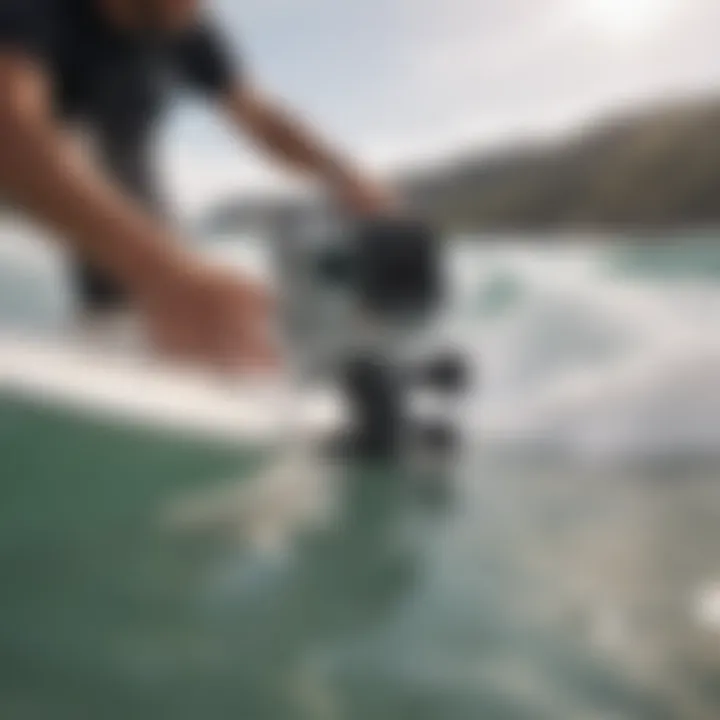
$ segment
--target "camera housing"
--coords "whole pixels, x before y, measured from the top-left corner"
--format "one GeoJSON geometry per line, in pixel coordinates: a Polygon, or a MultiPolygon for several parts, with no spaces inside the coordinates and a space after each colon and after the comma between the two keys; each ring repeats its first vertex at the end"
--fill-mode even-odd
{"type": "Polygon", "coordinates": [[[358,220],[325,217],[321,222],[292,221],[275,244],[281,296],[284,300],[286,327],[302,377],[333,382],[343,391],[350,413],[350,425],[342,442],[335,444],[346,454],[370,459],[399,460],[411,453],[414,445],[423,444],[450,452],[456,448],[454,420],[446,417],[434,420],[435,433],[420,432],[421,422],[412,416],[412,395],[418,390],[434,392],[452,400],[460,396],[470,383],[470,372],[460,352],[437,346],[440,335],[437,331],[447,295],[444,261],[444,239],[427,223],[411,218],[381,218],[358,220]],[[434,441],[442,434],[443,442],[434,441]]]}

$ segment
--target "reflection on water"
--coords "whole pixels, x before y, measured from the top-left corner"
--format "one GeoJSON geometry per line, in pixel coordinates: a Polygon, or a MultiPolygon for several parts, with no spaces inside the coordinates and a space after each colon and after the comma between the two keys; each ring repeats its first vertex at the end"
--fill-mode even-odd
{"type": "Polygon", "coordinates": [[[160,522],[166,507],[206,489],[210,496],[234,491],[235,484],[217,479],[258,476],[268,466],[263,458],[221,448],[204,448],[137,432],[104,427],[70,416],[5,402],[0,418],[3,466],[0,512],[0,652],[3,718],[130,717],[301,719],[389,718],[716,718],[720,637],[696,618],[697,593],[720,578],[715,550],[720,539],[716,469],[687,465],[584,471],[551,462],[512,459],[487,451],[469,461],[456,478],[434,487],[376,468],[335,471],[320,492],[332,491],[334,504],[321,522],[300,523],[288,542],[273,545],[248,543],[241,533],[225,533],[231,514],[183,532],[160,522]]]}
{"type": "MultiPolygon", "coordinates": [[[[340,469],[288,463],[269,451],[216,447],[107,425],[0,396],[0,718],[11,720],[143,719],[358,720],[611,720],[716,719],[720,712],[720,485],[717,481],[720,414],[718,322],[720,303],[715,247],[683,244],[683,251],[640,247],[502,245],[461,245],[454,254],[455,306],[447,322],[483,360],[486,387],[471,412],[476,445],[451,479],[430,486],[411,476],[369,468],[340,469]]],[[[17,291],[3,280],[0,256],[0,297],[17,291]]],[[[4,265],[14,271],[25,259],[14,254],[4,265]]],[[[37,306],[37,327],[45,327],[45,308],[37,306]]]]}

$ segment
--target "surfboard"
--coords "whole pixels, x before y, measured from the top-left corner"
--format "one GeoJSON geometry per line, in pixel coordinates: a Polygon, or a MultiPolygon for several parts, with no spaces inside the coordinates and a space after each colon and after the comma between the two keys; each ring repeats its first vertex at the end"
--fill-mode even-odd
{"type": "Polygon", "coordinates": [[[11,396],[88,413],[97,418],[232,441],[263,444],[286,441],[299,431],[310,437],[319,437],[338,428],[343,421],[344,411],[341,396],[327,388],[297,388],[285,377],[246,376],[235,378],[223,378],[152,361],[136,352],[119,353],[95,345],[64,339],[32,339],[0,336],[0,396],[11,396]]]}

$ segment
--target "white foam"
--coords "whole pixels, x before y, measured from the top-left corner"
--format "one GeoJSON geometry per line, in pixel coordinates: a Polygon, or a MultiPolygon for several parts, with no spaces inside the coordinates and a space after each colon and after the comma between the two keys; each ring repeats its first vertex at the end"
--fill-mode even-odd
{"type": "Polygon", "coordinates": [[[477,321],[466,329],[485,362],[486,395],[478,405],[478,420],[484,435],[517,445],[540,444],[579,456],[615,458],[680,453],[716,453],[720,451],[720,340],[716,330],[720,317],[720,289],[697,283],[655,285],[635,279],[613,278],[603,274],[596,250],[579,248],[572,251],[548,252],[515,248],[495,256],[502,273],[511,272],[523,295],[511,313],[482,327],[477,321]],[[582,352],[583,342],[607,350],[595,359],[582,352]]]}
{"type": "MultiPolygon", "coordinates": [[[[453,254],[451,265],[458,307],[469,309],[448,318],[453,333],[484,367],[482,392],[472,401],[471,419],[485,442],[496,439],[516,445],[550,445],[575,454],[607,457],[720,451],[720,288],[690,281],[657,285],[632,278],[624,279],[604,275],[602,257],[596,246],[480,245],[467,242],[453,254]],[[510,277],[520,293],[498,318],[477,317],[477,295],[483,284],[498,276],[510,277]]],[[[187,426],[238,436],[266,437],[283,425],[282,392],[241,382],[231,389],[207,378],[189,377],[166,368],[128,367],[107,353],[94,358],[59,342],[25,346],[0,340],[0,382],[33,395],[165,426],[187,426]]],[[[0,265],[28,270],[33,278],[60,271],[57,254],[49,253],[32,233],[14,225],[0,233],[0,265]]],[[[218,260],[270,277],[261,246],[232,247],[219,244],[207,252],[218,260]]],[[[339,400],[307,399],[313,413],[320,415],[339,400]]],[[[26,278],[26,271],[9,277],[26,278]]]]}

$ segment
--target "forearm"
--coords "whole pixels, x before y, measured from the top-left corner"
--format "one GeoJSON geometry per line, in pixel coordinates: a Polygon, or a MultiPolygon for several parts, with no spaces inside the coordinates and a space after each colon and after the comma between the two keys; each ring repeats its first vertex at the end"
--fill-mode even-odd
{"type": "Polygon", "coordinates": [[[247,91],[229,98],[227,104],[232,118],[247,131],[263,151],[282,163],[294,169],[311,175],[331,184],[343,184],[355,181],[360,174],[352,161],[327,143],[309,125],[302,122],[285,110],[276,102],[247,91]]]}
{"type": "Polygon", "coordinates": [[[0,119],[0,184],[12,200],[46,223],[81,254],[105,270],[129,289],[148,282],[174,251],[163,229],[86,161],[50,121],[14,117],[11,113],[4,113],[0,119]]]}

